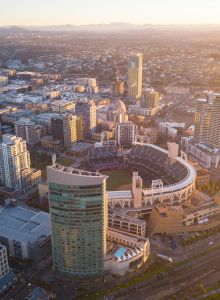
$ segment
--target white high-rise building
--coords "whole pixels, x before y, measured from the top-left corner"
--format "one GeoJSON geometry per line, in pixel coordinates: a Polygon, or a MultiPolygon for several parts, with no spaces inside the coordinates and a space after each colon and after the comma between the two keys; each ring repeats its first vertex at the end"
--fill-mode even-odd
{"type": "Polygon", "coordinates": [[[0,244],[0,280],[10,272],[9,267],[7,253],[6,247],[0,244]]]}
{"type": "Polygon", "coordinates": [[[2,136],[2,142],[0,145],[0,183],[7,187],[15,189],[15,190],[24,191],[30,190],[33,184],[33,181],[40,181],[40,171],[34,170],[36,169],[31,169],[30,164],[30,155],[26,145],[26,141],[21,138],[11,135],[7,134],[2,136]]]}
{"type": "Polygon", "coordinates": [[[137,55],[133,55],[129,58],[128,69],[128,96],[130,101],[135,101],[141,98],[142,92],[142,64],[143,58],[142,60],[143,55],[140,53],[135,54],[137,55]]]}
{"type": "Polygon", "coordinates": [[[116,134],[116,140],[118,145],[126,146],[130,145],[135,141],[135,137],[137,133],[138,130],[137,125],[134,124],[130,121],[126,121],[128,122],[125,122],[117,124],[116,129],[115,136],[116,134]]]}

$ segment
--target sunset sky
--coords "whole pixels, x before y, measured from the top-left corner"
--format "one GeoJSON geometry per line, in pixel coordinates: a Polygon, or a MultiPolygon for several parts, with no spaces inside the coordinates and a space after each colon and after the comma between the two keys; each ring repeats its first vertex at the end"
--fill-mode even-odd
{"type": "Polygon", "coordinates": [[[140,24],[144,24],[148,23],[155,24],[215,24],[220,23],[220,0],[61,0],[11,0],[9,1],[2,1],[0,11],[0,26],[9,25],[51,25],[74,24],[76,25],[94,23],[125,22],[140,24]]]}

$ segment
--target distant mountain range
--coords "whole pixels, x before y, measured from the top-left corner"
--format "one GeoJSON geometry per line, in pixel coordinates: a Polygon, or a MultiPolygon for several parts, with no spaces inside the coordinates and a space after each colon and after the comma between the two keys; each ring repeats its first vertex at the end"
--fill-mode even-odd
{"type": "Polygon", "coordinates": [[[172,31],[172,30],[176,31],[180,30],[181,31],[216,31],[220,30],[220,24],[212,25],[205,25],[201,24],[195,25],[156,25],[148,24],[138,25],[127,23],[120,22],[118,23],[101,24],[75,25],[68,24],[64,25],[38,26],[14,26],[0,27],[0,33],[11,34],[27,33],[28,31],[63,32],[97,32],[104,33],[104,32],[108,33],[132,31],[145,31],[143,30],[152,31],[162,31],[166,30],[172,31]]]}
{"type": "Polygon", "coordinates": [[[17,34],[24,33],[28,32],[28,30],[24,28],[16,26],[12,26],[8,27],[0,27],[0,33],[5,34],[3,33],[8,34],[17,34]]]}

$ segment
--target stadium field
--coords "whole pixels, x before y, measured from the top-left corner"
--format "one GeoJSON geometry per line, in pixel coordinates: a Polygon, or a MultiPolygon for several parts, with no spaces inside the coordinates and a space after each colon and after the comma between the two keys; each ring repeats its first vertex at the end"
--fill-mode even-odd
{"type": "Polygon", "coordinates": [[[107,191],[122,190],[130,190],[131,188],[132,177],[132,173],[128,170],[124,169],[115,169],[113,170],[104,170],[100,171],[101,174],[109,176],[109,177],[107,180],[107,191]]]}

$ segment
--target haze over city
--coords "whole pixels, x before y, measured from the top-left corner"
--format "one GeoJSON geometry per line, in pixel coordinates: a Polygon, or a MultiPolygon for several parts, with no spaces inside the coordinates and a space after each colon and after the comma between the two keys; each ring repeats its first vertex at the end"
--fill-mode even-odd
{"type": "Polygon", "coordinates": [[[20,0],[21,1],[12,0],[1,3],[0,22],[0,26],[13,25],[59,25],[70,24],[77,25],[118,22],[125,22],[137,24],[219,24],[220,2],[217,0],[187,0],[183,1],[169,0],[103,0],[95,0],[91,1],[87,0],[65,0],[61,1],[57,0],[38,1],[20,0]]]}

